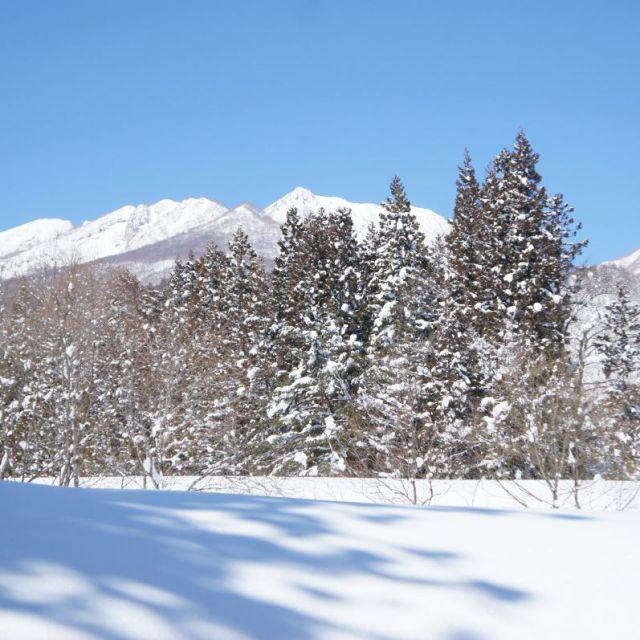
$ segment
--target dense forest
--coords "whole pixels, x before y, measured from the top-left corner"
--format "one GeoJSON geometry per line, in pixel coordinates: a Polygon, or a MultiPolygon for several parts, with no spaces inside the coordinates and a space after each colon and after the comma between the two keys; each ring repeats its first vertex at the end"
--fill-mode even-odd
{"type": "Polygon", "coordinates": [[[121,270],[75,265],[26,277],[4,294],[0,317],[0,478],[15,477],[27,481],[51,475],[62,485],[77,484],[81,476],[138,474],[158,485],[165,474],[284,475],[335,475],[416,478],[541,478],[552,484],[561,478],[640,478],[640,312],[621,283],[598,331],[576,328],[582,278],[574,265],[584,245],[564,197],[547,193],[536,168],[538,157],[521,131],[513,147],[498,153],[480,182],[467,154],[459,170],[452,232],[426,245],[400,179],[394,178],[376,224],[363,239],[356,238],[349,210],[324,211],[302,218],[294,208],[288,212],[273,269],[267,269],[240,229],[227,248],[210,246],[204,255],[177,261],[167,285],[151,289],[121,270]],[[587,361],[597,359],[602,375],[594,381],[584,374],[587,361]]]}

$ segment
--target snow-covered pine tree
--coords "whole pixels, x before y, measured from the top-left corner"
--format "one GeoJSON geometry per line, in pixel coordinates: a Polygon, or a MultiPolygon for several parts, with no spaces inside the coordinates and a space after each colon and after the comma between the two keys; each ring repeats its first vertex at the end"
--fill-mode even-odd
{"type": "MultiPolygon", "coordinates": [[[[114,275],[107,289],[108,318],[103,335],[108,355],[101,377],[102,383],[99,391],[104,419],[100,434],[99,455],[102,465],[100,472],[116,475],[139,474],[136,462],[134,440],[137,433],[143,430],[137,426],[142,422],[142,415],[145,399],[154,392],[149,386],[145,356],[146,333],[143,327],[144,322],[142,312],[144,289],[137,279],[128,270],[114,275]]],[[[160,304],[156,312],[160,313],[160,304]]]]}
{"type": "MultiPolygon", "coordinates": [[[[532,403],[529,410],[533,416],[537,411],[535,384],[539,385],[540,397],[547,395],[547,383],[557,360],[564,380],[569,324],[571,305],[573,261],[585,244],[572,241],[579,227],[574,225],[570,208],[565,205],[561,196],[548,197],[537,169],[538,155],[532,149],[524,133],[520,130],[513,149],[500,152],[490,167],[481,192],[482,214],[486,231],[484,270],[490,277],[484,282],[484,313],[478,326],[479,335],[490,345],[488,362],[495,364],[486,379],[485,389],[486,401],[481,404],[488,425],[495,424],[493,412],[506,406],[514,407],[507,388],[512,382],[515,386],[524,375],[522,366],[515,363],[529,360],[526,372],[529,391],[521,397],[519,404],[521,413],[527,413],[521,404],[526,400],[532,403]],[[544,366],[551,367],[547,376],[544,366]]],[[[484,428],[478,433],[497,458],[508,458],[515,449],[522,453],[521,429],[494,430],[489,432],[484,428]],[[506,439],[510,434],[514,439],[511,444],[506,439]]],[[[516,461],[509,465],[523,474],[522,465],[516,461]]],[[[513,420],[513,414],[503,411],[505,420],[513,420]]]]}
{"type": "MultiPolygon", "coordinates": [[[[163,293],[164,303],[164,312],[170,315],[173,323],[188,336],[196,331],[198,323],[201,318],[201,308],[202,304],[201,293],[201,272],[196,264],[200,264],[204,258],[198,261],[194,260],[194,255],[190,254],[184,263],[180,258],[176,259],[172,270],[170,274],[168,286],[163,293]]],[[[207,255],[216,247],[207,247],[207,255]]]]}
{"type": "Polygon", "coordinates": [[[458,171],[456,198],[451,231],[444,240],[443,256],[435,273],[436,277],[441,279],[441,311],[438,324],[431,338],[432,350],[431,373],[434,387],[441,390],[442,403],[440,420],[452,437],[456,474],[474,476],[480,458],[476,419],[481,401],[490,391],[495,373],[496,351],[490,341],[496,326],[501,327],[500,319],[495,314],[495,276],[499,230],[499,225],[486,214],[491,211],[486,195],[496,179],[495,164],[491,167],[484,188],[478,182],[469,153],[465,150],[463,162],[458,171]]]}
{"type": "Polygon", "coordinates": [[[370,234],[371,262],[365,267],[369,277],[364,291],[367,314],[372,321],[367,352],[368,366],[361,377],[357,399],[360,427],[354,442],[352,456],[360,460],[362,472],[396,475],[413,481],[417,477],[426,477],[437,472],[444,460],[439,433],[440,425],[434,422],[434,386],[430,368],[432,352],[430,338],[439,319],[441,297],[436,262],[439,250],[432,250],[430,260],[419,228],[400,180],[396,176],[391,183],[391,195],[383,207],[378,228],[370,234]]]}
{"type": "Polygon", "coordinates": [[[559,356],[566,350],[570,323],[575,315],[576,297],[580,287],[580,280],[575,274],[575,260],[587,245],[587,240],[580,241],[575,239],[582,227],[581,223],[576,223],[573,217],[573,208],[566,204],[562,194],[555,194],[547,198],[543,226],[543,250],[545,259],[540,266],[539,281],[541,289],[546,295],[542,304],[542,310],[534,312],[536,334],[543,348],[559,356]]]}
{"type": "Polygon", "coordinates": [[[366,315],[370,318],[371,324],[369,333],[368,350],[370,354],[383,354],[404,331],[408,330],[421,320],[427,320],[430,314],[430,306],[423,308],[423,300],[414,298],[406,293],[414,287],[414,283],[422,277],[426,266],[424,234],[420,230],[403,185],[399,177],[395,176],[390,183],[390,195],[382,206],[377,229],[372,240],[375,244],[372,264],[367,265],[365,272],[367,276],[364,292],[366,315]]]}
{"type": "Polygon", "coordinates": [[[628,289],[623,284],[619,284],[616,293],[616,297],[606,308],[603,320],[603,333],[596,343],[601,354],[603,371],[609,383],[611,391],[623,395],[640,371],[640,308],[630,300],[628,289]]]}
{"type": "Polygon", "coordinates": [[[607,382],[604,402],[602,406],[602,420],[606,428],[601,435],[607,442],[604,474],[616,479],[636,479],[640,477],[640,308],[630,300],[628,289],[622,283],[617,286],[616,297],[606,308],[603,320],[603,331],[595,344],[602,358],[602,368],[607,382]]]}
{"type": "Polygon", "coordinates": [[[272,337],[273,378],[276,385],[282,383],[286,378],[288,373],[294,366],[295,359],[292,355],[298,346],[297,326],[302,313],[304,300],[296,294],[296,288],[303,277],[306,257],[302,249],[302,222],[296,208],[291,208],[287,212],[285,221],[281,227],[281,237],[278,243],[278,254],[275,259],[272,274],[272,298],[274,321],[271,331],[272,337]]]}
{"type": "Polygon", "coordinates": [[[427,344],[423,347],[425,358],[422,368],[425,389],[424,416],[440,439],[437,444],[441,451],[446,450],[446,465],[440,465],[438,472],[449,477],[470,477],[477,474],[477,444],[474,423],[479,403],[486,392],[488,373],[491,369],[491,353],[485,340],[479,335],[472,315],[475,310],[475,301],[471,302],[470,314],[463,300],[452,295],[452,269],[449,262],[450,250],[444,237],[431,246],[427,250],[429,269],[430,295],[437,309],[430,327],[427,344]]]}
{"type": "Polygon", "coordinates": [[[273,391],[268,411],[269,424],[261,458],[258,463],[276,473],[342,473],[345,467],[341,435],[352,392],[354,378],[358,370],[358,357],[361,347],[356,320],[361,286],[357,269],[357,246],[349,210],[330,213],[320,211],[300,223],[294,209],[289,213],[274,274],[274,299],[276,319],[272,336],[278,371],[278,385],[273,391]]]}
{"type": "Polygon", "coordinates": [[[456,185],[457,190],[451,229],[445,240],[447,262],[446,266],[448,297],[446,303],[452,318],[455,317],[462,328],[477,329],[483,324],[482,314],[485,309],[487,280],[490,276],[486,267],[486,262],[489,257],[488,229],[483,214],[481,191],[469,153],[465,150],[463,164],[459,167],[456,185]]]}
{"type": "Polygon", "coordinates": [[[562,350],[566,340],[568,309],[567,283],[573,261],[583,248],[584,243],[570,241],[580,226],[574,227],[571,211],[563,202],[561,196],[548,197],[536,168],[539,157],[533,150],[523,131],[519,131],[512,151],[504,150],[497,156],[489,170],[482,189],[481,198],[486,235],[487,253],[485,257],[485,270],[491,277],[485,284],[485,299],[483,303],[488,310],[480,333],[495,336],[499,339],[509,339],[514,332],[525,336],[536,349],[562,350]]]}
{"type": "Polygon", "coordinates": [[[229,257],[214,244],[209,244],[203,256],[196,260],[194,264],[195,276],[195,293],[193,302],[189,305],[191,313],[195,313],[194,325],[193,329],[197,333],[212,333],[219,332],[225,321],[228,310],[224,296],[226,285],[225,279],[229,266],[229,257]]]}
{"type": "Polygon", "coordinates": [[[259,436],[264,424],[264,415],[272,371],[269,365],[269,348],[268,333],[271,320],[271,305],[269,285],[263,261],[252,247],[246,233],[240,228],[229,243],[229,258],[225,277],[224,306],[228,311],[224,335],[218,335],[217,340],[227,343],[226,359],[219,361],[220,369],[215,376],[218,381],[224,380],[228,395],[229,412],[223,440],[226,454],[225,469],[227,473],[246,472],[248,450],[252,441],[259,436]]]}
{"type": "Polygon", "coordinates": [[[183,410],[181,414],[184,436],[181,442],[181,457],[190,467],[190,474],[234,473],[237,457],[234,436],[235,413],[234,404],[239,384],[238,356],[235,342],[237,317],[233,315],[230,275],[232,268],[231,258],[211,243],[202,257],[193,262],[194,277],[186,277],[182,299],[186,300],[187,334],[180,336],[179,326],[173,323],[176,362],[185,357],[185,380],[183,410]]]}

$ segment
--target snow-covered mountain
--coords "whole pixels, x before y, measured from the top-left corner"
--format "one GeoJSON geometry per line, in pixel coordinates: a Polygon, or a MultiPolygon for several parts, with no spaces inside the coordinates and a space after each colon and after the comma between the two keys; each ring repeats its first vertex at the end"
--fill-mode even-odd
{"type": "Polygon", "coordinates": [[[73,230],[73,224],[69,221],[58,219],[40,219],[19,226],[0,233],[0,258],[4,258],[19,252],[24,252],[41,243],[51,241],[55,241],[58,237],[68,233],[73,230]]]}
{"type": "Polygon", "coordinates": [[[640,249],[618,259],[603,264],[617,266],[626,270],[635,275],[640,276],[640,249]]]}
{"type": "Polygon", "coordinates": [[[74,262],[86,263],[127,254],[145,247],[190,233],[199,228],[212,223],[227,212],[227,208],[220,203],[204,198],[193,198],[178,202],[164,199],[152,205],[125,206],[95,220],[76,226],[69,222],[58,220],[38,220],[18,228],[4,232],[3,236],[8,236],[9,242],[0,236],[0,277],[9,278],[23,275],[52,264],[62,265],[74,262]],[[27,238],[27,242],[19,243],[20,237],[27,238]]]}
{"type": "MultiPolygon", "coordinates": [[[[239,227],[243,227],[258,252],[270,261],[275,256],[282,223],[290,207],[297,207],[302,216],[323,208],[329,212],[345,206],[351,209],[357,234],[364,235],[370,223],[377,221],[380,205],[364,203],[351,203],[339,197],[319,196],[306,189],[298,187],[263,210],[245,202],[231,210],[219,202],[205,198],[190,198],[179,202],[166,199],[150,205],[127,206],[75,227],[70,221],[54,219],[37,220],[0,233],[0,279],[9,279],[32,273],[46,266],[96,262],[126,266],[146,282],[158,282],[168,273],[176,257],[202,253],[208,243],[213,242],[223,247],[239,227]]],[[[449,223],[433,211],[415,207],[414,211],[428,240],[432,241],[438,235],[449,231],[449,223]]]]}
{"type": "MultiPolygon", "coordinates": [[[[306,189],[298,187],[279,200],[264,209],[263,215],[272,219],[281,224],[285,221],[287,211],[293,207],[297,208],[299,213],[304,216],[323,208],[327,211],[332,211],[346,207],[351,209],[356,233],[363,238],[371,222],[376,224],[381,207],[377,204],[365,203],[353,203],[338,197],[319,196],[306,189]]],[[[433,241],[438,235],[447,233],[450,227],[449,223],[441,216],[428,209],[413,207],[413,210],[428,241],[433,241]]]]}

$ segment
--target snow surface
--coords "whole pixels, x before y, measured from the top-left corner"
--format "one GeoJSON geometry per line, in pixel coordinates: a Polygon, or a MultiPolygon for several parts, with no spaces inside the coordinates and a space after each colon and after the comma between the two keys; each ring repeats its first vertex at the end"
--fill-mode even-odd
{"type": "Polygon", "coordinates": [[[450,640],[557,638],[599,639],[637,637],[640,615],[637,605],[637,576],[640,569],[640,513],[574,513],[459,507],[407,507],[200,493],[71,489],[0,482],[3,525],[0,529],[0,638],[65,640],[108,639],[366,639],[427,638],[450,640]]]}

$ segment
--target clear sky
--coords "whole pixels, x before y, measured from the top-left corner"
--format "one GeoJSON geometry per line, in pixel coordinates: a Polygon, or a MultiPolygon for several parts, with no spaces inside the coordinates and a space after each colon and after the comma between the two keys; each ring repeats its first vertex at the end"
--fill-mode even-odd
{"type": "Polygon", "coordinates": [[[451,216],[457,167],[467,146],[481,174],[494,153],[510,144],[521,125],[541,156],[540,170],[549,189],[565,193],[592,244],[584,256],[591,262],[617,257],[640,247],[640,5],[639,1],[505,1],[257,0],[0,0],[0,230],[40,217],[64,217],[80,223],[124,204],[150,202],[166,197],[208,196],[234,206],[245,199],[263,207],[300,184],[322,195],[338,195],[354,201],[381,201],[394,172],[402,177],[413,202],[451,216]]]}

